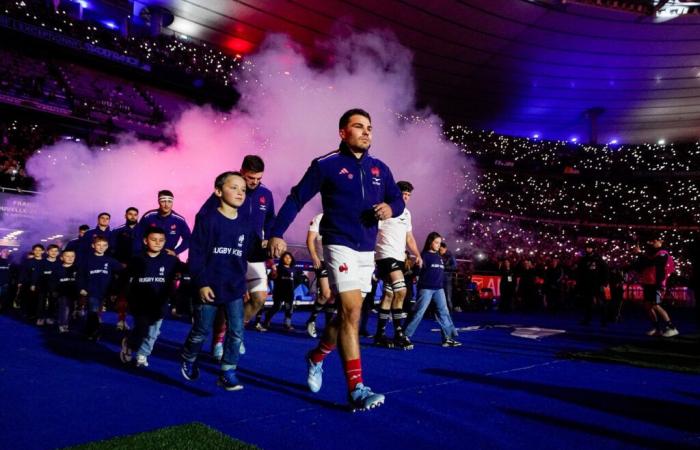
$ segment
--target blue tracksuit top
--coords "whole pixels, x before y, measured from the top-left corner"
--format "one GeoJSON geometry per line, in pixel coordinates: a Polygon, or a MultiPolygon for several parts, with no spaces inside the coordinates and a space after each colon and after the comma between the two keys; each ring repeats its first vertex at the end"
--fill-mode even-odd
{"type": "Polygon", "coordinates": [[[339,149],[321,157],[314,159],[299,183],[293,188],[279,211],[270,236],[281,237],[305,204],[320,192],[324,214],[320,224],[319,232],[323,237],[323,245],[342,245],[357,251],[374,251],[378,228],[378,222],[374,215],[373,206],[383,202],[391,205],[393,218],[399,216],[405,208],[401,193],[388,166],[365,152],[361,158],[357,159],[345,144],[341,143],[339,149]]]}
{"type": "Polygon", "coordinates": [[[210,287],[215,294],[214,304],[220,304],[242,299],[246,289],[247,259],[252,247],[260,245],[259,239],[246,215],[241,214],[235,219],[229,219],[214,208],[197,215],[191,241],[189,256],[189,265],[193,283],[197,290],[203,287],[210,287]]]}
{"type": "Polygon", "coordinates": [[[133,244],[134,232],[137,226],[131,227],[126,223],[112,230],[111,234],[111,238],[109,246],[110,254],[121,263],[127,263],[132,256],[134,242],[133,244]]]}
{"type": "Polygon", "coordinates": [[[158,227],[163,229],[166,234],[166,242],[164,248],[172,250],[179,254],[183,252],[189,248],[190,244],[191,231],[186,222],[185,218],[173,211],[168,216],[161,216],[156,209],[148,211],[144,214],[136,226],[133,231],[133,255],[141,254],[143,247],[143,241],[144,233],[148,227],[158,227]],[[183,241],[178,245],[181,237],[183,241]]]}
{"type": "Polygon", "coordinates": [[[430,289],[432,290],[443,289],[444,277],[444,263],[441,256],[436,252],[425,251],[420,254],[423,261],[423,265],[420,270],[419,275],[419,279],[417,285],[418,289],[430,289]]]}
{"type": "Polygon", "coordinates": [[[67,242],[64,247],[62,251],[72,250],[73,251],[77,253],[79,250],[80,242],[80,238],[76,238],[67,242]]]}
{"type": "MultiPolygon", "coordinates": [[[[260,241],[269,239],[272,227],[275,219],[274,202],[272,192],[261,183],[255,190],[247,190],[244,203],[238,209],[239,215],[247,217],[250,222],[260,241]]],[[[200,209],[198,214],[211,210],[215,210],[221,205],[221,201],[213,192],[211,195],[200,209]]],[[[261,262],[267,260],[267,255],[266,250],[261,247],[253,250],[249,258],[249,262],[261,262]]]]}
{"type": "Polygon", "coordinates": [[[114,273],[121,271],[123,267],[118,261],[111,257],[106,255],[98,256],[93,252],[87,256],[81,264],[77,281],[78,289],[87,291],[89,297],[98,298],[102,298],[107,295],[114,273]]]}

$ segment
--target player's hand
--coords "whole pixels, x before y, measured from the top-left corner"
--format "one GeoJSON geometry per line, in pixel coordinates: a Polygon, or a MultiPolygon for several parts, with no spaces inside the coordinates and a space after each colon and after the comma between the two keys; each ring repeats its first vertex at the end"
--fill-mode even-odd
{"type": "Polygon", "coordinates": [[[87,297],[88,293],[86,290],[82,289],[83,290],[80,290],[79,294],[84,297],[87,297]]]}
{"type": "Polygon", "coordinates": [[[321,267],[321,262],[319,257],[317,256],[312,256],[312,262],[314,269],[320,269],[321,267]]]}
{"type": "Polygon", "coordinates": [[[36,286],[32,285],[31,287],[30,285],[30,291],[32,292],[36,291],[36,286]]]}
{"type": "Polygon", "coordinates": [[[263,249],[267,248],[268,244],[268,240],[262,240],[261,242],[261,246],[263,249]]]}
{"type": "Polygon", "coordinates": [[[278,258],[287,250],[287,244],[282,238],[274,237],[268,240],[268,249],[269,253],[272,258],[278,258]]]}
{"type": "Polygon", "coordinates": [[[206,286],[201,288],[200,288],[199,292],[201,300],[206,303],[211,303],[215,300],[215,295],[213,291],[210,287],[206,286]]]}
{"type": "Polygon", "coordinates": [[[169,255],[173,256],[177,256],[177,253],[171,249],[165,249],[165,252],[169,255]]]}
{"type": "Polygon", "coordinates": [[[416,255],[415,262],[418,267],[422,267],[423,265],[423,261],[420,255],[416,255]]]}
{"type": "Polygon", "coordinates": [[[393,213],[391,207],[386,203],[381,203],[373,206],[375,217],[379,220],[386,220],[391,218],[393,213]]]}

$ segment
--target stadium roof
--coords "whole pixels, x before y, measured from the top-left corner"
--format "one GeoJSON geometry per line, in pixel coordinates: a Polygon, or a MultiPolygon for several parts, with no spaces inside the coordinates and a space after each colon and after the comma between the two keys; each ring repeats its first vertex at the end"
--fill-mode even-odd
{"type": "Polygon", "coordinates": [[[684,3],[682,12],[694,12],[694,2],[634,0],[614,2],[605,0],[464,0],[427,2],[416,0],[234,0],[161,0],[144,2],[164,6],[176,16],[169,28],[176,32],[212,42],[244,55],[254,52],[269,32],[286,33],[307,49],[327,37],[340,25],[359,31],[391,28],[401,43],[415,51],[414,65],[421,103],[433,107],[448,123],[460,123],[508,134],[527,136],[537,133],[544,138],[589,140],[591,117],[595,122],[598,141],[641,142],[696,140],[700,133],[700,14],[675,15],[668,9],[684,3]],[[653,16],[653,10],[661,8],[674,19],[662,21],[653,16]],[[617,9],[593,5],[597,4],[617,4],[617,9]]]}

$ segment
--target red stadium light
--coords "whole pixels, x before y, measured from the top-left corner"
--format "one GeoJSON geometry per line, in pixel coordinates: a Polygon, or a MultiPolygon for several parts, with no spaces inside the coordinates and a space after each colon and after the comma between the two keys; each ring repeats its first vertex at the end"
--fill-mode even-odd
{"type": "Polygon", "coordinates": [[[224,48],[228,49],[237,54],[244,55],[249,53],[254,50],[254,46],[252,42],[240,38],[232,37],[227,39],[224,43],[224,48]]]}

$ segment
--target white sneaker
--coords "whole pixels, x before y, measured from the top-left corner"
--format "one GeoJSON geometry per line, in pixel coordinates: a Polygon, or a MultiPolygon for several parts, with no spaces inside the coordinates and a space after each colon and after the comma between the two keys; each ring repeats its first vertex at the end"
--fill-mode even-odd
{"type": "Polygon", "coordinates": [[[306,327],[307,333],[310,337],[314,338],[318,338],[317,337],[316,325],[315,322],[308,322],[306,327]]]}
{"type": "Polygon", "coordinates": [[[52,325],[54,324],[54,320],[51,318],[47,318],[46,317],[45,322],[48,325],[52,325]]]}
{"type": "Polygon", "coordinates": [[[265,332],[268,330],[261,324],[263,323],[258,322],[255,326],[255,330],[256,330],[260,332],[265,332]]]}
{"type": "Polygon", "coordinates": [[[45,322],[44,319],[37,319],[36,324],[38,326],[43,326],[45,322]]]}
{"type": "Polygon", "coordinates": [[[136,367],[148,367],[149,365],[147,358],[145,355],[137,354],[136,359],[136,367]]]}
{"type": "Polygon", "coordinates": [[[655,327],[646,332],[647,337],[648,336],[656,336],[660,334],[659,330],[655,327]]]}
{"type": "Polygon", "coordinates": [[[667,338],[677,336],[679,333],[677,329],[673,327],[667,327],[661,335],[667,338]]]}
{"type": "Polygon", "coordinates": [[[69,327],[66,325],[62,325],[60,326],[59,327],[59,333],[65,333],[69,332],[69,327]]]}

